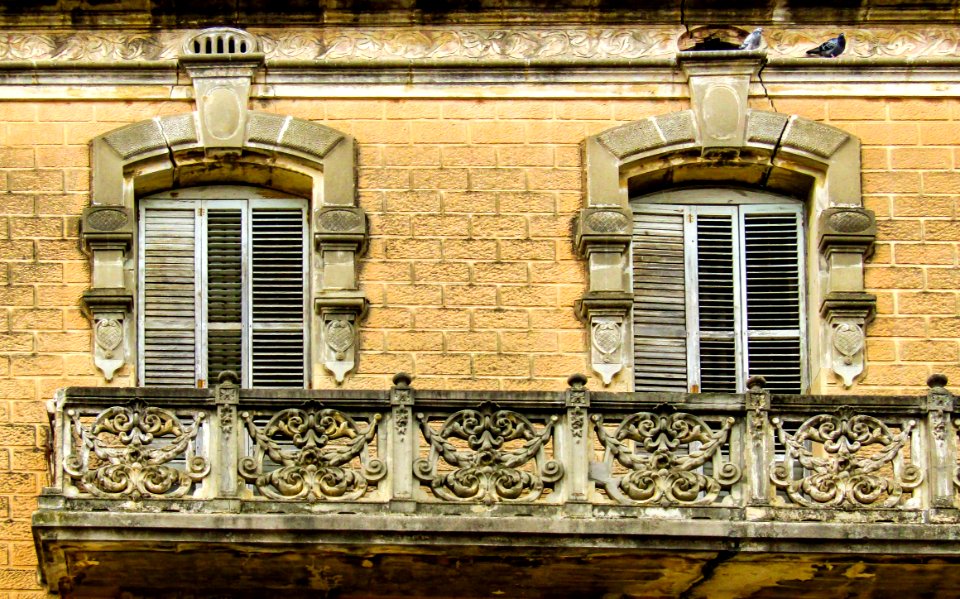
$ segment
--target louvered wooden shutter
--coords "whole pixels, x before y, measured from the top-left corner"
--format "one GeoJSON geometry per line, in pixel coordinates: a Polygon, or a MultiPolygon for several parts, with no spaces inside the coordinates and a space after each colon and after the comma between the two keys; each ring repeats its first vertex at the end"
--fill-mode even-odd
{"type": "Polygon", "coordinates": [[[745,207],[743,212],[747,333],[747,369],[750,374],[765,376],[770,391],[784,393],[800,393],[802,389],[803,321],[802,304],[803,270],[801,246],[802,236],[801,215],[795,211],[785,212],[769,212],[760,207],[745,207]]]}
{"type": "Polygon", "coordinates": [[[698,213],[695,220],[696,238],[696,288],[698,353],[700,391],[706,392],[736,392],[738,383],[737,352],[738,308],[737,281],[738,260],[735,241],[737,234],[733,213],[723,214],[706,214],[698,213]]]}
{"type": "Polygon", "coordinates": [[[305,383],[305,370],[304,366],[305,342],[303,326],[305,315],[305,217],[303,208],[270,208],[253,206],[251,217],[251,246],[252,338],[251,343],[252,385],[272,387],[302,387],[305,383]]]}
{"type": "Polygon", "coordinates": [[[657,209],[641,210],[634,213],[633,257],[635,389],[648,391],[687,391],[687,362],[684,257],[684,211],[682,207],[661,207],[657,209]]]}
{"type": "Polygon", "coordinates": [[[154,386],[194,386],[197,374],[197,357],[196,353],[199,273],[196,257],[196,236],[197,223],[196,210],[191,206],[157,203],[148,205],[141,205],[140,251],[141,255],[140,275],[142,328],[140,347],[142,384],[154,386]]]}
{"type": "Polygon", "coordinates": [[[210,384],[216,384],[222,371],[232,370],[243,378],[243,283],[243,210],[239,208],[208,208],[206,216],[206,326],[207,368],[210,384]]]}

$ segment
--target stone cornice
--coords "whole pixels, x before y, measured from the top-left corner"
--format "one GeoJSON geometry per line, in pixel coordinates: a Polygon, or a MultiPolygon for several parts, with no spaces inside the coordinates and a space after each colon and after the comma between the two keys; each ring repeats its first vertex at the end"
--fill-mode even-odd
{"type": "MultiPolygon", "coordinates": [[[[359,28],[333,27],[306,29],[250,29],[260,40],[267,60],[291,60],[322,61],[327,64],[358,61],[398,61],[406,64],[517,61],[547,62],[558,61],[580,62],[619,61],[673,56],[684,28],[680,26],[638,26],[598,26],[568,27],[521,26],[513,27],[474,26],[465,28],[436,26],[359,28]]],[[[47,60],[69,63],[175,60],[186,36],[198,32],[192,29],[149,32],[122,30],[80,30],[67,33],[0,31],[0,62],[47,60]]],[[[960,28],[945,26],[905,26],[846,29],[848,44],[844,57],[861,58],[905,57],[916,58],[960,57],[960,28]]],[[[771,59],[792,57],[803,58],[805,50],[838,33],[838,28],[790,28],[766,30],[764,48],[771,59]]]]}

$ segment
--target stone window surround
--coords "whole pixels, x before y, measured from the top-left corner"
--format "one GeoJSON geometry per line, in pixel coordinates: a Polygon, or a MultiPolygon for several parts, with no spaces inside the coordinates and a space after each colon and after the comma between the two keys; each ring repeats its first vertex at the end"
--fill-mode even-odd
{"type": "Polygon", "coordinates": [[[591,366],[608,386],[620,372],[625,381],[633,381],[632,312],[633,298],[630,253],[632,225],[630,198],[654,191],[692,186],[748,187],[806,199],[808,343],[809,378],[813,392],[822,391],[827,382],[824,374],[831,369],[848,389],[864,371],[865,326],[875,314],[876,297],[864,291],[863,266],[872,250],[877,228],[873,212],[862,207],[860,179],[860,143],[857,138],[837,128],[796,116],[747,108],[749,86],[765,60],[764,52],[684,52],[676,59],[690,89],[691,108],[636,121],[587,138],[583,145],[585,177],[585,205],[578,218],[575,243],[579,255],[588,262],[588,289],[576,310],[590,331],[588,338],[591,366]]]}
{"type": "Polygon", "coordinates": [[[310,286],[315,309],[309,324],[311,363],[322,363],[340,383],[357,363],[358,325],[369,305],[357,282],[357,262],[367,245],[366,217],[357,204],[356,146],[353,138],[328,127],[297,118],[247,110],[250,84],[263,59],[262,54],[248,54],[241,58],[181,56],[181,63],[193,80],[197,111],[145,120],[106,133],[91,141],[92,188],[91,205],[84,210],[81,226],[83,246],[92,259],[92,286],[83,295],[83,308],[93,324],[93,360],[108,381],[123,364],[137,365],[135,300],[137,296],[136,247],[136,198],[165,190],[204,185],[242,184],[270,188],[308,199],[310,208],[309,228],[314,241],[310,259],[310,286]]]}

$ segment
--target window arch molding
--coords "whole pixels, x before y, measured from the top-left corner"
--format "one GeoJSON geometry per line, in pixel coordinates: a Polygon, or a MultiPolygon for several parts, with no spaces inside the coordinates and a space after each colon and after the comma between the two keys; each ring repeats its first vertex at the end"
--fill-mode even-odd
{"type": "Polygon", "coordinates": [[[575,241],[578,253],[588,264],[588,289],[577,305],[578,316],[588,325],[591,365],[607,386],[616,378],[621,386],[632,386],[634,371],[631,315],[633,308],[631,249],[632,223],[631,199],[656,192],[687,187],[739,187],[802,199],[807,222],[806,237],[809,391],[822,391],[829,382],[825,374],[832,370],[848,388],[864,370],[864,327],[874,314],[876,298],[863,290],[863,263],[872,251],[876,230],[874,214],[862,206],[860,179],[860,143],[857,138],[837,128],[796,116],[745,108],[745,91],[739,117],[739,131],[720,144],[704,125],[704,104],[694,92],[692,109],[659,115],[613,128],[587,138],[583,143],[585,205],[579,216],[575,241]]]}
{"type": "Polygon", "coordinates": [[[247,185],[284,192],[308,200],[308,229],[312,236],[309,275],[314,310],[309,323],[313,362],[322,364],[340,381],[355,367],[357,326],[366,311],[367,302],[357,285],[356,264],[367,243],[366,218],[356,201],[356,148],[353,138],[329,127],[288,116],[242,110],[237,125],[243,128],[242,140],[220,143],[199,111],[141,121],[101,135],[91,142],[92,185],[91,204],[84,211],[81,224],[83,245],[92,258],[92,285],[83,296],[83,306],[94,327],[94,362],[108,380],[125,364],[137,364],[136,321],[137,276],[135,256],[137,200],[157,192],[207,185],[247,185]],[[335,340],[323,332],[335,331],[335,340]]]}

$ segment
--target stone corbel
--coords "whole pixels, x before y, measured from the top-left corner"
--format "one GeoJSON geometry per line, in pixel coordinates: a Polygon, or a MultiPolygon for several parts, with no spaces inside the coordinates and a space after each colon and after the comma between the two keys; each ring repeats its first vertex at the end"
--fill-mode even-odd
{"type": "Polygon", "coordinates": [[[633,294],[613,290],[612,292],[589,292],[576,304],[577,316],[588,325],[589,333],[590,353],[592,367],[602,378],[604,385],[609,385],[615,375],[623,369],[631,366],[626,334],[627,322],[633,302],[633,294]]]}
{"type": "Polygon", "coordinates": [[[700,134],[701,155],[724,157],[737,152],[744,146],[746,139],[749,87],[751,79],[757,74],[765,61],[765,51],[680,52],[676,58],[688,80],[692,107],[700,134]]]}
{"type": "Polygon", "coordinates": [[[84,292],[82,300],[83,310],[93,324],[94,364],[101,370],[108,381],[112,379],[115,372],[121,368],[131,354],[129,330],[133,303],[133,293],[125,287],[124,266],[126,255],[132,246],[134,222],[130,210],[123,206],[111,205],[88,206],[83,213],[81,223],[83,247],[92,258],[92,287],[84,292]]]}
{"type": "Polygon", "coordinates": [[[819,230],[819,249],[826,262],[827,268],[826,292],[820,307],[820,313],[826,323],[829,336],[826,346],[830,354],[830,366],[842,380],[845,387],[850,388],[865,370],[865,327],[873,318],[876,308],[876,297],[864,291],[863,266],[866,259],[872,254],[876,231],[875,219],[871,211],[856,206],[825,209],[820,215],[819,230]]]}
{"type": "Polygon", "coordinates": [[[352,206],[325,206],[317,212],[315,226],[315,245],[323,265],[322,286],[316,299],[317,312],[321,315],[322,337],[322,362],[340,384],[347,374],[356,367],[359,325],[367,310],[368,303],[362,292],[358,290],[357,269],[358,258],[367,248],[366,217],[360,208],[352,206]]]}
{"type": "Polygon", "coordinates": [[[582,210],[577,224],[576,239],[576,252],[587,260],[589,271],[589,291],[577,305],[577,316],[588,325],[592,368],[601,376],[605,385],[609,385],[615,375],[625,367],[629,368],[631,363],[626,341],[627,320],[632,306],[632,286],[629,276],[628,264],[632,225],[632,217],[628,211],[617,207],[591,207],[582,210]]]}
{"type": "Polygon", "coordinates": [[[257,38],[243,31],[227,28],[214,28],[205,30],[196,36],[187,40],[179,60],[192,81],[197,108],[200,141],[208,156],[238,153],[242,150],[246,138],[250,89],[254,77],[264,61],[264,55],[259,50],[257,38]]]}
{"type": "Polygon", "coordinates": [[[315,305],[321,320],[322,332],[321,360],[325,368],[331,372],[338,383],[342,383],[347,373],[353,370],[356,366],[359,341],[359,324],[365,315],[368,307],[368,302],[360,291],[346,291],[342,292],[330,292],[316,298],[315,305]]]}

